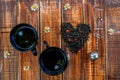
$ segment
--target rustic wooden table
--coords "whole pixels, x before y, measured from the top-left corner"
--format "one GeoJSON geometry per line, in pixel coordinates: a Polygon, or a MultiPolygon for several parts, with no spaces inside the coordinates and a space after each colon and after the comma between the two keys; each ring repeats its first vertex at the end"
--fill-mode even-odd
{"type": "Polygon", "coordinates": [[[0,0],[0,47],[1,53],[0,53],[2,57],[0,57],[0,80],[120,80],[120,63],[119,65],[120,56],[119,52],[120,40],[119,36],[120,32],[120,5],[119,7],[120,1],[118,0],[114,1],[110,0],[0,0]],[[49,45],[58,47],[64,50],[70,57],[69,63],[64,73],[57,76],[50,76],[46,74],[42,71],[41,70],[38,63],[38,59],[41,53],[45,48],[46,47],[42,44],[44,40],[48,41],[49,45]],[[25,52],[21,52],[17,50],[14,49],[11,45],[9,39],[9,34],[12,28],[19,23],[28,23],[34,26],[38,32],[39,39],[38,40],[37,48],[38,56],[32,56],[31,51],[25,52]],[[61,37],[61,26],[60,28],[62,22],[68,22],[73,23],[71,24],[75,26],[79,23],[83,23],[88,24],[91,26],[92,33],[90,33],[89,38],[89,39],[85,45],[81,50],[79,50],[77,54],[71,53],[67,47],[66,47],[64,42],[62,38],[61,37]],[[95,51],[96,47],[96,38],[95,36],[97,24],[97,20],[100,16],[102,18],[100,31],[100,36],[98,49],[99,57],[97,60],[92,61],[89,57],[90,52],[95,51]],[[38,9],[34,11],[30,9],[32,8],[30,7],[34,4],[38,5],[38,9]],[[45,34],[44,29],[45,27],[50,27],[50,32],[45,34]],[[108,31],[110,28],[114,30],[114,33],[111,35],[108,34],[108,31]],[[66,10],[65,9],[65,5],[70,3],[69,7],[71,7],[66,10]],[[25,65],[31,67],[27,70],[24,70],[25,65]],[[4,54],[8,54],[7,58],[4,54]]]}

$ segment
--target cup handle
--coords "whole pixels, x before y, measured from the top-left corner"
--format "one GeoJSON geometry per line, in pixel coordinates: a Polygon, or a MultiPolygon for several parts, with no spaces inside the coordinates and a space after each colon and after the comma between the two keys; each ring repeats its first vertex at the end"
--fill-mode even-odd
{"type": "Polygon", "coordinates": [[[44,46],[45,44],[46,48],[49,48],[49,45],[47,41],[44,41],[44,46]]]}
{"type": "Polygon", "coordinates": [[[37,56],[37,52],[35,47],[31,50],[34,56],[37,56]]]}

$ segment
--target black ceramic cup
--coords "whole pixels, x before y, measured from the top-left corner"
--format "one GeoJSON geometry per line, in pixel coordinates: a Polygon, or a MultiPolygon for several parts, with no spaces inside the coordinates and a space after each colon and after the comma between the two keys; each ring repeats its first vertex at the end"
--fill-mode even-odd
{"type": "Polygon", "coordinates": [[[66,53],[61,49],[57,47],[50,47],[46,41],[44,41],[44,43],[46,47],[46,48],[41,54],[39,58],[39,63],[42,70],[44,72],[49,75],[54,75],[52,76],[58,75],[62,73],[63,73],[67,66],[68,61],[66,53]]]}
{"type": "Polygon", "coordinates": [[[29,24],[24,23],[20,23],[22,24],[19,24],[14,27],[13,28],[10,33],[10,42],[14,48],[18,50],[23,52],[26,51],[31,50],[32,51],[34,56],[36,56],[37,55],[36,46],[38,38],[38,36],[37,32],[35,28],[29,24]]]}

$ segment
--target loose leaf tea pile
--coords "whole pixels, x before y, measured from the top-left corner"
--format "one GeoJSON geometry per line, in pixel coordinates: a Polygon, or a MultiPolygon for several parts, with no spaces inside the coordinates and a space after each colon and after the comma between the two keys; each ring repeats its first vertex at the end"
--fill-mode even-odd
{"type": "Polygon", "coordinates": [[[90,27],[89,25],[85,24],[77,24],[76,28],[75,29],[71,23],[63,23],[61,26],[61,31],[62,37],[66,43],[68,48],[69,48],[71,52],[75,53],[80,49],[84,47],[84,43],[87,42],[87,41],[89,37],[89,33],[91,32],[90,27]]]}

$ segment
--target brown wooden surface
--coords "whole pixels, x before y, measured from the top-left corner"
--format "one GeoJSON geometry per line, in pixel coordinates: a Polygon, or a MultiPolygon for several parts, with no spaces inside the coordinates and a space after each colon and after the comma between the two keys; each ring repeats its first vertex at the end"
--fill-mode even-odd
{"type": "Polygon", "coordinates": [[[1,58],[0,56],[0,66],[2,70],[0,72],[0,80],[119,80],[120,78],[120,62],[119,64],[120,57],[119,50],[120,44],[119,40],[120,32],[120,26],[119,28],[120,20],[120,10],[119,6],[120,2],[119,0],[0,0],[0,48],[1,52],[0,55],[4,55],[6,51],[10,53],[10,54],[9,58],[1,58]],[[50,76],[41,71],[40,67],[38,63],[38,59],[41,53],[45,48],[46,47],[42,44],[44,40],[48,41],[49,45],[52,46],[56,46],[63,49],[66,53],[70,55],[70,59],[67,68],[64,73],[57,76],[50,76]],[[28,23],[32,25],[37,29],[39,37],[37,47],[38,56],[33,56],[32,52],[31,51],[25,52],[21,52],[14,49],[11,45],[9,39],[9,34],[12,28],[19,23],[28,23]],[[85,45],[81,50],[79,50],[77,54],[71,53],[67,47],[65,45],[60,32],[61,28],[60,25],[64,22],[70,22],[75,27],[78,23],[82,23],[89,24],[91,27],[92,33],[88,36],[90,37],[88,41],[85,45]],[[95,35],[97,24],[97,20],[100,16],[103,20],[101,22],[101,26],[99,43],[99,59],[92,61],[89,58],[89,53],[96,50],[96,45],[95,41],[96,41],[95,35]],[[35,4],[39,5],[39,9],[35,11],[32,11],[30,7],[32,5],[35,4]],[[115,31],[115,32],[112,36],[108,35],[107,30],[112,27],[115,31]],[[64,5],[68,3],[71,5],[71,9],[67,10],[64,10],[64,5]],[[44,33],[43,29],[47,26],[52,30],[48,33],[44,33]],[[24,66],[30,66],[30,69],[26,71],[24,70],[24,66]]]}

